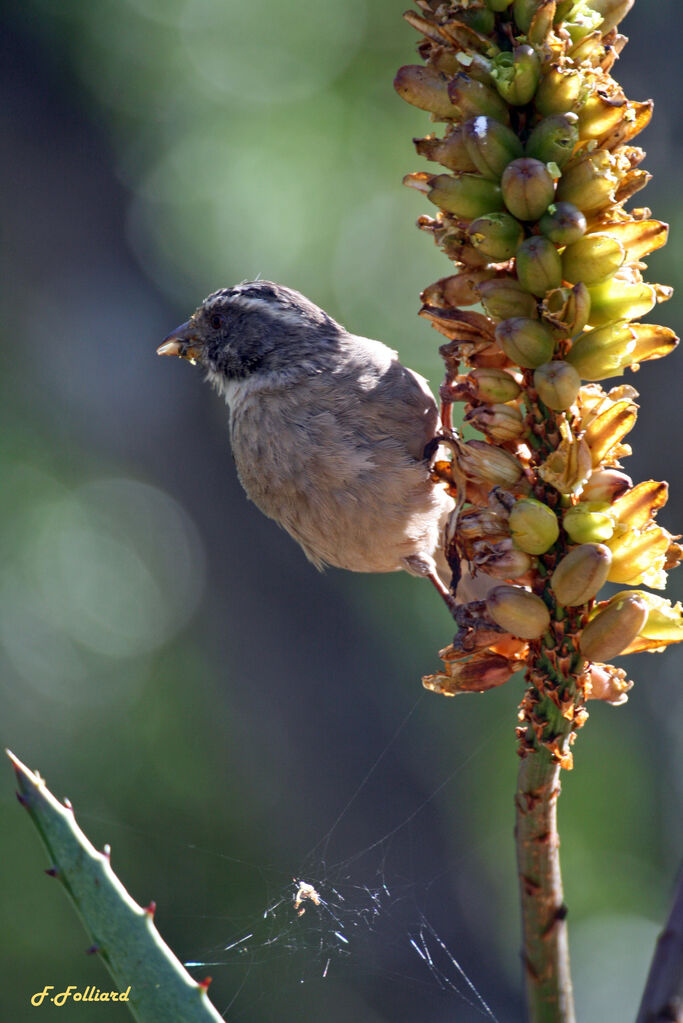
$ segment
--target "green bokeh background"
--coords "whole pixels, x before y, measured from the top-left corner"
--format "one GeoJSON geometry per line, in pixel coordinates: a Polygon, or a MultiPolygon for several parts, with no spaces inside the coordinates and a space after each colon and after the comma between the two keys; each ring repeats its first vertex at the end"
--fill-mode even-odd
{"type": "MultiPolygon", "coordinates": [[[[421,167],[410,140],[430,130],[427,116],[399,101],[390,85],[397,66],[414,61],[414,38],[394,0],[220,2],[216,0],[9,0],[3,32],[3,315],[2,319],[0,669],[4,743],[74,803],[79,822],[97,845],[111,843],[113,865],[138,901],[157,900],[159,929],[182,959],[211,962],[213,1000],[233,1023],[458,1021],[483,1018],[446,984],[443,991],[410,944],[427,919],[502,1022],[521,1018],[517,900],[512,837],[517,681],[485,696],[445,701],[421,690],[419,676],[438,667],[437,650],[450,640],[449,619],[428,587],[411,578],[317,574],[287,537],[246,503],[228,451],[225,408],[187,365],[154,358],[157,342],[212,289],[259,275],[298,287],[351,329],[387,341],[437,386],[441,374],[437,336],[416,314],[420,289],[449,270],[443,256],[413,226],[425,199],[401,186],[402,174],[421,167]],[[335,917],[311,908],[299,919],[290,906],[293,876],[313,882],[335,907],[335,917]],[[223,948],[253,930],[246,953],[223,948]]],[[[632,1017],[675,875],[682,839],[680,655],[672,651],[631,663],[637,684],[624,708],[596,707],[576,746],[576,769],[564,779],[560,824],[579,1018],[617,1023],[632,1017]]],[[[45,853],[14,799],[9,768],[2,783],[0,1019],[127,1020],[123,1007],[30,1007],[30,994],[48,984],[108,987],[108,978],[59,886],[44,875],[45,853]]],[[[681,285],[681,21],[676,0],[639,0],[624,27],[631,40],[615,71],[630,97],[656,99],[655,121],[642,138],[654,178],[643,200],[672,225],[672,242],[650,260],[650,279],[681,285]]],[[[669,478],[673,496],[661,519],[674,533],[681,524],[679,355],[644,367],[635,381],[643,404],[628,469],[635,478],[669,478]]],[[[657,316],[680,331],[681,305],[675,297],[657,316]]],[[[438,969],[473,999],[442,949],[438,969]]]]}

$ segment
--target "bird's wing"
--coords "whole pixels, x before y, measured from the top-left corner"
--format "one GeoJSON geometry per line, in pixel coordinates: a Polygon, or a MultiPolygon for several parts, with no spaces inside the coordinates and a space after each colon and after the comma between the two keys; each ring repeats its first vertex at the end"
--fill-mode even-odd
{"type": "Polygon", "coordinates": [[[379,342],[364,338],[353,337],[353,342],[357,359],[362,362],[363,370],[358,375],[354,398],[371,408],[376,437],[383,435],[396,439],[408,454],[420,462],[424,457],[425,448],[438,431],[438,407],[426,379],[414,371],[402,365],[396,353],[379,342]]]}

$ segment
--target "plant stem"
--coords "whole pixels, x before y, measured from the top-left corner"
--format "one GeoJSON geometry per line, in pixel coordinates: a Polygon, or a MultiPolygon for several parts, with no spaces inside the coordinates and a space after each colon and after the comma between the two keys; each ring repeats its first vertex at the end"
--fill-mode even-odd
{"type": "Polygon", "coordinates": [[[574,1023],[575,1019],[570,971],[567,929],[559,856],[559,836],[557,830],[557,801],[560,790],[560,768],[546,748],[542,747],[526,754],[521,760],[516,797],[516,839],[523,922],[523,961],[530,1023],[574,1023]]]}
{"type": "MultiPolygon", "coordinates": [[[[109,971],[121,997],[138,1023],[167,1023],[180,1020],[184,1023],[224,1023],[223,1018],[208,999],[207,990],[210,978],[201,983],[195,981],[162,939],[153,921],[154,902],[144,909],[135,902],[111,868],[109,850],[98,852],[78,826],[72,808],[56,799],[39,775],[31,771],[8,750],[8,755],[13,764],[19,789],[19,800],[28,812],[46,847],[51,860],[47,873],[61,882],[78,911],[92,941],[89,952],[96,952],[109,971]]],[[[43,996],[54,989],[47,985],[43,996]]],[[[76,988],[70,986],[66,998],[76,988]]]]}

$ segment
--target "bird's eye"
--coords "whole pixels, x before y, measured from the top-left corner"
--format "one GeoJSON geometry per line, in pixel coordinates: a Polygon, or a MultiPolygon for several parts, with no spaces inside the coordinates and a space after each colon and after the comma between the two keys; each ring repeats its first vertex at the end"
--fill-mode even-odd
{"type": "Polygon", "coordinates": [[[215,313],[211,315],[210,320],[211,327],[214,329],[218,329],[222,327],[224,323],[223,317],[219,313],[215,313]]]}

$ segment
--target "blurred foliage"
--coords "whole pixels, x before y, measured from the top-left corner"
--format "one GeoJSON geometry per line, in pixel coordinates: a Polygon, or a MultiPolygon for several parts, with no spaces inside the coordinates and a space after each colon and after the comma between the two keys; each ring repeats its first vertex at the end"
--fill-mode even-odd
{"type": "Polygon", "coordinates": [[[402,169],[414,158],[410,141],[416,125],[415,113],[396,102],[390,87],[396,68],[411,50],[406,31],[394,4],[351,0],[343,5],[294,2],[281,6],[269,0],[246,4],[199,0],[173,3],[102,0],[86,5],[74,0],[57,5],[49,1],[30,4],[60,41],[99,118],[104,117],[116,151],[117,170],[133,194],[127,213],[127,237],[142,267],[168,295],[191,304],[225,282],[259,275],[301,287],[358,331],[401,338],[428,332],[424,323],[405,330],[407,316],[414,320],[414,297],[425,274],[440,268],[438,253],[415,236],[410,211],[419,212],[417,201],[401,188],[402,169]],[[372,245],[372,262],[358,257],[372,245]]]}
{"type": "MultiPolygon", "coordinates": [[[[482,1016],[434,980],[408,941],[425,914],[501,1020],[519,1018],[518,915],[512,838],[515,710],[521,687],[449,702],[421,692],[419,680],[451,637],[448,619],[427,586],[407,578],[316,574],[288,538],[246,503],[229,460],[224,409],[185,365],[155,362],[154,345],[212,289],[259,274],[297,286],[355,331],[383,338],[438,385],[438,336],[415,316],[420,288],[449,269],[413,223],[425,202],[399,185],[403,173],[420,167],[410,139],[426,130],[425,117],[398,101],[390,85],[397,66],[411,61],[414,41],[393,0],[348,0],[344,5],[206,0],[14,0],[5,14],[2,194],[5,201],[0,426],[1,507],[0,659],[4,741],[59,794],[69,794],[92,841],[112,843],[114,867],[139,901],[157,900],[159,930],[182,958],[210,961],[215,1003],[230,1021],[473,1020],[482,1016]],[[336,886],[350,907],[342,922],[358,943],[321,977],[335,929],[312,910],[277,930],[277,940],[250,955],[223,947],[248,933],[304,870],[308,881],[336,886]],[[361,925],[368,895],[385,884],[394,893],[370,928],[361,925]]],[[[582,1018],[617,1023],[632,1015],[680,851],[682,810],[679,666],[670,654],[635,662],[636,686],[625,708],[596,707],[576,746],[576,770],[565,778],[559,820],[582,1018]],[[634,987],[600,985],[615,962],[634,987]]],[[[3,1019],[35,1019],[29,995],[46,984],[101,984],[105,976],[61,894],[42,873],[42,852],[15,806],[7,771],[2,808],[0,909],[8,942],[0,991],[3,1019]]],[[[655,180],[645,195],[657,216],[673,221],[672,244],[651,260],[652,278],[680,285],[682,217],[678,184],[681,23],[674,0],[639,0],[625,27],[632,39],[616,72],[630,96],[658,101],[644,144],[655,180]]],[[[660,519],[675,532],[683,501],[674,473],[681,404],[668,367],[656,363],[637,377],[643,401],[629,470],[636,478],[671,478],[672,500],[660,519]]],[[[128,1018],[123,1009],[101,1005],[97,1023],[128,1018]]],[[[664,306],[668,324],[680,323],[680,301],[664,306]]]]}

